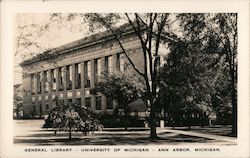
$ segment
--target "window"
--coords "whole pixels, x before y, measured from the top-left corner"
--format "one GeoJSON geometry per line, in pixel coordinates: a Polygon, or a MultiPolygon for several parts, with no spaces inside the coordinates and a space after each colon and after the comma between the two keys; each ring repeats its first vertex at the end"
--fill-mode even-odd
{"type": "Polygon", "coordinates": [[[112,73],[113,65],[113,60],[112,56],[106,56],[105,58],[105,62],[104,69],[107,74],[108,74],[112,73]]]}
{"type": "Polygon", "coordinates": [[[121,54],[117,54],[116,57],[116,67],[117,71],[120,71],[121,69],[121,64],[120,66],[121,62],[121,54]]]}
{"type": "Polygon", "coordinates": [[[35,94],[35,88],[34,84],[35,86],[34,74],[32,74],[31,77],[31,89],[32,95],[35,94]]]}
{"type": "Polygon", "coordinates": [[[81,75],[80,68],[80,64],[75,64],[75,73],[76,71],[75,76],[76,82],[75,80],[76,85],[76,89],[81,88],[81,75]]]}
{"type": "Polygon", "coordinates": [[[95,83],[98,83],[99,82],[99,78],[101,75],[101,59],[95,59],[94,62],[94,75],[95,83]]]}
{"type": "Polygon", "coordinates": [[[101,110],[101,96],[96,96],[96,110],[101,110]]]}
{"type": "Polygon", "coordinates": [[[41,82],[42,76],[41,78],[42,74],[43,73],[38,73],[37,76],[37,93],[40,94],[41,94],[41,87],[42,89],[41,85],[42,87],[41,82]]]}
{"type": "Polygon", "coordinates": [[[53,68],[51,71],[51,75],[53,76],[51,76],[52,80],[52,91],[56,91],[56,72],[53,68]]]}
{"type": "Polygon", "coordinates": [[[49,73],[50,72],[46,71],[44,73],[44,79],[45,83],[44,81],[45,85],[45,93],[48,93],[49,89],[49,73]]]}
{"type": "Polygon", "coordinates": [[[67,90],[71,90],[72,88],[72,66],[66,66],[66,78],[67,90]]]}
{"type": "Polygon", "coordinates": [[[107,73],[108,75],[109,71],[108,73],[108,68],[109,62],[108,57],[105,57],[105,61],[104,68],[105,73],[107,73]]]}
{"type": "Polygon", "coordinates": [[[107,98],[107,109],[113,109],[113,99],[111,98],[107,98]]]}
{"type": "Polygon", "coordinates": [[[86,97],[85,99],[86,103],[87,104],[85,104],[87,108],[90,108],[91,106],[91,97],[86,97]]]}
{"type": "Polygon", "coordinates": [[[62,91],[63,89],[63,76],[62,78],[63,74],[63,68],[61,67],[58,69],[59,73],[58,71],[59,83],[59,90],[62,91]]]}
{"type": "Polygon", "coordinates": [[[91,65],[90,61],[86,61],[84,65],[85,79],[85,83],[84,81],[85,85],[85,89],[86,88],[90,87],[90,83],[91,71],[91,65]]]}
{"type": "Polygon", "coordinates": [[[45,103],[46,111],[49,111],[49,106],[47,102],[46,105],[45,103]]]}
{"type": "Polygon", "coordinates": [[[42,113],[42,103],[39,103],[39,109],[41,115],[42,113]]]}

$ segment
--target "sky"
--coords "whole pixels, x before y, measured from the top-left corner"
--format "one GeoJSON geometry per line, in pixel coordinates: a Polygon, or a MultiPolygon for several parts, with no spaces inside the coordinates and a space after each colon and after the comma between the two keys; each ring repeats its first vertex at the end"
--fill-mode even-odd
{"type": "MultiPolygon", "coordinates": [[[[89,25],[81,23],[82,21],[81,17],[78,16],[74,19],[69,21],[63,20],[59,22],[58,19],[51,20],[51,15],[46,13],[24,13],[20,14],[16,14],[15,19],[15,25],[14,29],[15,33],[15,41],[13,53],[15,54],[14,59],[15,57],[14,78],[14,84],[18,84],[22,82],[22,70],[19,65],[22,61],[32,57],[37,54],[42,52],[47,49],[52,48],[74,41],[78,39],[83,38],[89,35],[88,26],[89,25]],[[23,47],[23,43],[29,41],[36,43],[38,46],[38,48],[31,45],[23,47]],[[49,27],[44,29],[45,30],[40,30],[44,25],[49,25],[49,27]]],[[[66,15],[61,16],[67,16],[66,15]]]]}

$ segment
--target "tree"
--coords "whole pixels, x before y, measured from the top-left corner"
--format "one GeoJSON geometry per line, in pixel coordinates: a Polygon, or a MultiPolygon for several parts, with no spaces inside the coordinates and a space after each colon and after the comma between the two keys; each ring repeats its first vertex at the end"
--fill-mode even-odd
{"type": "Polygon", "coordinates": [[[207,114],[213,112],[211,105],[211,97],[214,92],[214,88],[211,84],[213,74],[215,70],[209,67],[215,59],[213,55],[207,55],[203,50],[202,42],[193,45],[183,42],[179,42],[177,43],[170,43],[174,45],[169,45],[170,49],[170,52],[166,58],[166,62],[164,66],[161,70],[160,77],[160,81],[162,85],[160,89],[161,99],[161,104],[165,105],[166,110],[173,115],[178,114],[185,114],[186,124],[190,129],[191,117],[194,113],[198,113],[201,115],[207,114]]]}
{"type": "Polygon", "coordinates": [[[156,110],[159,105],[157,102],[159,97],[158,94],[158,72],[160,64],[160,59],[159,50],[162,38],[164,41],[175,40],[168,32],[169,26],[168,24],[170,20],[169,14],[159,14],[155,13],[139,14],[138,13],[132,14],[125,13],[124,15],[116,14],[88,14],[85,16],[89,21],[92,26],[103,27],[109,30],[119,45],[123,53],[127,58],[129,63],[137,73],[141,77],[142,77],[145,84],[145,97],[146,99],[145,104],[150,110],[149,123],[150,121],[150,138],[154,139],[157,138],[156,127],[156,122],[157,118],[156,114],[156,110]],[[144,64],[144,69],[141,71],[137,68],[135,63],[133,61],[129,56],[129,51],[125,49],[125,48],[122,42],[123,35],[123,31],[127,30],[117,30],[115,26],[121,19],[126,21],[133,30],[136,36],[140,42],[142,50],[142,61],[144,64]]]}
{"type": "Polygon", "coordinates": [[[58,131],[68,131],[69,133],[69,140],[73,139],[72,138],[72,131],[80,131],[86,134],[91,131],[93,132],[100,129],[102,127],[99,122],[98,117],[96,114],[86,108],[76,104],[70,104],[72,103],[65,104],[62,102],[56,101],[56,106],[49,111],[49,115],[47,120],[45,121],[49,121],[52,122],[52,126],[55,130],[55,135],[57,130],[58,131]]]}
{"type": "Polygon", "coordinates": [[[237,136],[237,77],[237,46],[238,42],[237,31],[237,13],[219,13],[217,14],[185,14],[187,15],[181,14],[180,17],[182,26],[185,28],[185,37],[193,37],[188,39],[190,41],[195,39],[197,40],[201,39],[205,39],[209,37],[213,37],[206,41],[208,45],[209,43],[209,47],[207,47],[207,51],[216,55],[218,55],[217,66],[219,66],[226,69],[229,83],[229,88],[232,107],[233,112],[232,113],[233,120],[232,125],[232,134],[237,136]]]}
{"type": "Polygon", "coordinates": [[[125,130],[127,130],[127,128],[129,109],[128,105],[143,96],[143,85],[140,81],[130,77],[126,74],[118,73],[110,75],[109,75],[105,75],[103,76],[103,80],[96,85],[91,91],[92,94],[96,94],[96,93],[100,92],[106,96],[106,97],[114,99],[119,104],[117,105],[123,108],[124,108],[124,114],[125,118],[124,123],[125,130]]]}
{"type": "MultiPolygon", "coordinates": [[[[200,101],[205,101],[208,107],[213,110],[219,110],[220,106],[232,104],[233,114],[233,123],[232,133],[237,134],[237,88],[236,90],[237,79],[237,14],[177,14],[177,18],[179,22],[179,26],[181,34],[179,37],[182,42],[169,42],[170,51],[169,60],[167,60],[167,65],[165,69],[167,78],[168,81],[164,81],[170,90],[172,85],[173,87],[175,82],[184,84],[175,85],[175,90],[184,93],[183,88],[187,89],[188,95],[193,95],[191,100],[193,105],[196,97],[200,101]],[[181,83],[171,78],[171,72],[177,78],[179,75],[181,83]],[[216,103],[215,100],[220,101],[220,103],[216,103]],[[201,86],[197,87],[198,82],[201,86]],[[182,87],[181,89],[176,89],[178,87],[182,87]]],[[[174,95],[179,94],[175,92],[174,95]]]]}

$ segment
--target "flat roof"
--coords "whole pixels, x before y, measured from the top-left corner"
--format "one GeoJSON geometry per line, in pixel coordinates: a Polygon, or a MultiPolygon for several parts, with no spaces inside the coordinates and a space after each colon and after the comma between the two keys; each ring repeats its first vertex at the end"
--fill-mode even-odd
{"type": "MultiPolygon", "coordinates": [[[[36,62],[50,58],[54,57],[54,58],[66,53],[81,49],[100,43],[105,41],[114,39],[114,36],[110,30],[105,30],[107,31],[100,32],[86,37],[69,43],[62,45],[46,51],[35,56],[20,63],[20,66],[24,66],[29,65],[36,62]]],[[[120,35],[121,34],[126,35],[134,33],[134,30],[132,26],[128,23],[127,23],[115,28],[115,30],[114,31],[120,35]]]]}

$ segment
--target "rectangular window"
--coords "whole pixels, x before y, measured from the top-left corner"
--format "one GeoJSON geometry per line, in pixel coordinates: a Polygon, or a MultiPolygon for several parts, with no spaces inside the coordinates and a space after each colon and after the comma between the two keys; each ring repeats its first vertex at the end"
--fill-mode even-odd
{"type": "Polygon", "coordinates": [[[53,76],[51,76],[52,80],[52,91],[56,91],[56,72],[53,68],[51,71],[51,75],[53,76]]]}
{"type": "Polygon", "coordinates": [[[100,79],[101,73],[101,59],[95,59],[94,62],[94,75],[95,83],[98,83],[100,79]]]}
{"type": "Polygon", "coordinates": [[[48,93],[49,89],[49,73],[50,72],[46,71],[44,73],[44,79],[45,83],[44,81],[45,85],[45,93],[48,93]]]}
{"type": "Polygon", "coordinates": [[[36,75],[36,80],[37,84],[36,82],[37,88],[37,93],[40,94],[41,93],[40,84],[40,74],[38,72],[36,75]]]}
{"type": "Polygon", "coordinates": [[[34,74],[32,74],[31,77],[31,91],[33,96],[35,93],[35,88],[34,84],[35,86],[34,74]]]}
{"type": "Polygon", "coordinates": [[[111,98],[107,98],[107,109],[113,109],[113,99],[111,98]]]}
{"type": "Polygon", "coordinates": [[[120,60],[121,54],[117,54],[116,57],[116,67],[117,71],[120,71],[121,69],[120,62],[121,64],[121,58],[120,60]]]}
{"type": "Polygon", "coordinates": [[[63,67],[61,67],[58,69],[59,73],[58,71],[59,83],[59,90],[62,91],[63,89],[63,67]]]}
{"type": "Polygon", "coordinates": [[[96,96],[96,110],[101,110],[101,96],[96,96]]]}
{"type": "Polygon", "coordinates": [[[37,83],[37,93],[40,94],[41,94],[41,84],[40,77],[40,73],[38,73],[37,75],[36,73],[37,83]]]}
{"type": "Polygon", "coordinates": [[[108,69],[109,62],[108,57],[108,56],[105,57],[104,70],[106,74],[109,74],[108,69]]]}
{"type": "Polygon", "coordinates": [[[85,88],[86,88],[90,87],[90,83],[91,71],[91,65],[90,61],[86,61],[84,65],[84,69],[85,75],[84,74],[85,78],[85,88]]]}
{"type": "Polygon", "coordinates": [[[72,88],[72,66],[66,66],[66,78],[67,90],[71,90],[72,88]]]}
{"type": "Polygon", "coordinates": [[[46,111],[49,111],[49,104],[47,103],[45,103],[46,111]]]}
{"type": "Polygon", "coordinates": [[[107,74],[113,73],[112,72],[113,67],[112,69],[113,66],[113,61],[112,56],[106,56],[105,59],[105,68],[104,69],[107,74]]]}
{"type": "Polygon", "coordinates": [[[76,85],[76,89],[81,88],[81,75],[80,68],[80,64],[75,64],[75,78],[76,82],[75,80],[76,85]]]}
{"type": "Polygon", "coordinates": [[[85,99],[86,103],[87,104],[85,104],[87,108],[90,108],[91,106],[91,97],[86,97],[85,99]]]}
{"type": "Polygon", "coordinates": [[[39,103],[39,111],[41,115],[42,113],[42,103],[39,103]]]}
{"type": "Polygon", "coordinates": [[[95,59],[94,62],[94,82],[97,83],[98,81],[98,76],[97,78],[98,74],[97,75],[98,71],[98,59],[95,59]]]}

